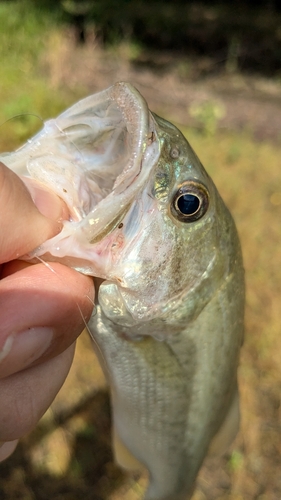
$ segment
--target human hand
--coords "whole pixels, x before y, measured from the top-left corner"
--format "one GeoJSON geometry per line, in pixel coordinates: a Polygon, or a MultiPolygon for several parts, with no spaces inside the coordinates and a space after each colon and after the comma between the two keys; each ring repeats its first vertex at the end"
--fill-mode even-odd
{"type": "Polygon", "coordinates": [[[27,180],[23,181],[0,162],[0,401],[0,462],[12,453],[19,438],[33,428],[50,405],[65,380],[72,362],[76,339],[83,329],[92,312],[94,292],[92,279],[58,263],[52,263],[50,268],[41,263],[31,265],[16,259],[33,250],[42,243],[59,232],[61,228],[61,221],[68,218],[68,210],[62,200],[33,181],[27,180]]]}

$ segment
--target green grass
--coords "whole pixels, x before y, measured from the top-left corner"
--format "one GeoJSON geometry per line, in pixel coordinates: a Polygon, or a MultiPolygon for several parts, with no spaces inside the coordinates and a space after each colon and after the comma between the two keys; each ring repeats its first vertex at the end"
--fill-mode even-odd
{"type": "Polygon", "coordinates": [[[69,104],[69,99],[65,92],[53,92],[51,86],[46,77],[44,56],[50,35],[58,27],[58,16],[56,11],[50,10],[34,10],[32,2],[25,0],[0,2],[0,58],[1,62],[0,87],[0,149],[7,151],[25,140],[41,126],[41,118],[54,116],[69,104]]]}

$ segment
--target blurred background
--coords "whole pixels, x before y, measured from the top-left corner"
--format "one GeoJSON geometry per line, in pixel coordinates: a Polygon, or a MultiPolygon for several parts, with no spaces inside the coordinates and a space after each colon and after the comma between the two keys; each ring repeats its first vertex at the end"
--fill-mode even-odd
{"type": "MultiPolygon", "coordinates": [[[[11,0],[0,2],[0,151],[14,150],[41,127],[43,120],[55,116],[80,98],[108,87],[117,81],[124,80],[133,83],[147,100],[151,110],[176,124],[185,134],[213,179],[235,218],[242,242],[247,282],[246,332],[239,371],[242,417],[240,432],[228,454],[220,460],[207,459],[199,475],[193,500],[281,500],[281,319],[280,308],[281,286],[281,168],[281,9],[278,0],[235,1],[85,0],[11,0]]],[[[128,475],[113,464],[110,443],[110,409],[107,388],[91,347],[89,336],[85,332],[79,340],[74,365],[64,387],[33,433],[23,439],[12,457],[0,465],[0,498],[4,500],[87,500],[141,500],[146,484],[145,475],[128,475]]]]}

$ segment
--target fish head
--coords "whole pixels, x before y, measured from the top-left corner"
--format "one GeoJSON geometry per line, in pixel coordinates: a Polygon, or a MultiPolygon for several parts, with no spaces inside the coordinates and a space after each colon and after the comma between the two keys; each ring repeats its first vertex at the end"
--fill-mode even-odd
{"type": "Polygon", "coordinates": [[[153,322],[153,335],[160,340],[166,337],[166,330],[183,328],[198,315],[220,284],[229,267],[229,257],[225,229],[229,224],[229,214],[220,197],[214,184],[184,136],[175,126],[154,114],[150,114],[153,129],[150,133],[150,142],[156,142],[159,153],[150,168],[148,177],[132,201],[120,224],[115,230],[116,238],[116,253],[106,280],[99,289],[99,301],[105,314],[125,335],[132,331],[144,336],[153,322]]]}
{"type": "Polygon", "coordinates": [[[80,271],[104,280],[99,289],[99,303],[105,315],[125,333],[134,327],[137,334],[145,335],[148,322],[158,323],[159,337],[166,326],[185,324],[197,315],[218,286],[228,266],[227,228],[230,217],[213,183],[185,138],[176,127],[149,111],[147,104],[137,90],[129,84],[121,82],[104,91],[80,101],[55,119],[47,121],[43,129],[16,152],[2,155],[0,159],[18,174],[30,176],[46,185],[66,202],[72,216],[65,223],[61,233],[43,244],[25,259],[41,258],[59,261],[80,271]]]}

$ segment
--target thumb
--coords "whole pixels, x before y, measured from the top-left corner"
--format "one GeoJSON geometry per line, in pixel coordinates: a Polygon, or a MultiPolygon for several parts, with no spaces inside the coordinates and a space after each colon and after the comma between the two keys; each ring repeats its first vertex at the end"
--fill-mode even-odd
{"type": "Polygon", "coordinates": [[[63,218],[68,218],[68,212],[64,203],[59,197],[44,188],[44,186],[26,179],[27,188],[24,182],[13,172],[0,162],[0,264],[17,258],[31,251],[45,241],[58,233],[61,229],[61,222],[63,218]]]}

